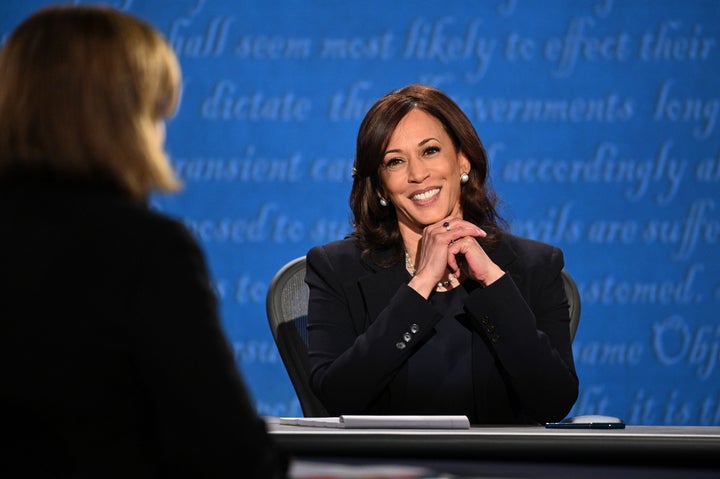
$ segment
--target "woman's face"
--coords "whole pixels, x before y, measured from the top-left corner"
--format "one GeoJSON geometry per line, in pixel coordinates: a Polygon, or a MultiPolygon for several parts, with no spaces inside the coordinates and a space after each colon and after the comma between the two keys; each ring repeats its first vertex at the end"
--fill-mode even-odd
{"type": "Polygon", "coordinates": [[[470,171],[470,163],[464,155],[456,150],[451,139],[439,121],[431,115],[419,109],[413,109],[400,121],[391,136],[380,167],[380,177],[384,186],[384,198],[396,208],[400,230],[404,237],[410,232],[419,234],[425,226],[435,223],[451,215],[462,217],[460,201],[461,186],[460,175],[470,171]]]}

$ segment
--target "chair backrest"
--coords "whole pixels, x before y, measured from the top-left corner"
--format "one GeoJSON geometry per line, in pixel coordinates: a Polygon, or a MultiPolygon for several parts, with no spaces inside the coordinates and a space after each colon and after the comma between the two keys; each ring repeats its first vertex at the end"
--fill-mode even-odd
{"type": "Polygon", "coordinates": [[[570,325],[570,338],[573,342],[580,321],[581,305],[581,299],[577,285],[571,275],[563,268],[561,275],[563,279],[566,295],[569,303],[570,325]]]}
{"type": "Polygon", "coordinates": [[[304,280],[305,276],[305,257],[302,256],[291,261],[281,268],[272,279],[267,293],[266,308],[269,324],[280,355],[298,397],[304,416],[309,417],[323,417],[329,415],[320,401],[314,394],[310,387],[310,369],[307,351],[307,314],[309,290],[304,280]]]}
{"type": "MultiPolygon", "coordinates": [[[[323,417],[329,414],[310,388],[310,369],[307,351],[307,314],[309,290],[304,280],[305,276],[306,260],[303,256],[294,259],[281,268],[271,281],[266,298],[266,308],[269,324],[281,358],[288,373],[299,400],[304,416],[309,417],[323,417]]],[[[570,274],[563,269],[562,276],[570,308],[570,338],[574,339],[580,316],[580,298],[577,286],[570,274]]]]}

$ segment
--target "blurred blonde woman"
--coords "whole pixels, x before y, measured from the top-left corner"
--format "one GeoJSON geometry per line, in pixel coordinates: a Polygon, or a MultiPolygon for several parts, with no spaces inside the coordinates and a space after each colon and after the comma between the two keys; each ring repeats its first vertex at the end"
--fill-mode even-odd
{"type": "Polygon", "coordinates": [[[164,120],[175,112],[180,91],[181,74],[176,57],[163,37],[144,21],[108,8],[65,6],[42,9],[29,17],[13,32],[0,53],[0,295],[0,416],[2,425],[1,468],[18,468],[26,478],[44,474],[54,477],[284,477],[286,464],[278,455],[240,377],[221,327],[202,251],[181,223],[149,210],[145,204],[150,192],[174,192],[180,187],[164,151],[164,120]]]}

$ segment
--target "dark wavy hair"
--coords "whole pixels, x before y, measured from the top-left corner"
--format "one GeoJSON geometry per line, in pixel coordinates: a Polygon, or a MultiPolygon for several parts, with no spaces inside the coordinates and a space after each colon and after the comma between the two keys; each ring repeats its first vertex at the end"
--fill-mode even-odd
{"type": "Polygon", "coordinates": [[[352,216],[353,236],[359,239],[365,259],[387,266],[397,263],[404,257],[404,248],[394,207],[380,205],[378,195],[384,191],[379,172],[387,145],[398,123],[413,109],[420,109],[439,120],[452,140],[457,151],[463,152],[471,164],[470,179],[461,189],[461,203],[464,219],[483,228],[489,235],[479,241],[484,247],[491,249],[508,229],[507,222],[497,213],[498,199],[491,186],[487,154],[475,129],[468,118],[455,102],[444,93],[432,87],[421,85],[409,85],[388,94],[376,102],[370,109],[359,127],[353,171],[353,183],[349,200],[352,216]],[[381,257],[377,253],[391,249],[391,257],[381,257]]]}

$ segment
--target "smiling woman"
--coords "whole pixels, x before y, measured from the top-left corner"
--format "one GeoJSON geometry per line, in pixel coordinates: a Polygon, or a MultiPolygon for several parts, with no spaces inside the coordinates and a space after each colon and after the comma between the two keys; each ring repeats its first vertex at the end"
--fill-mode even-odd
{"type": "MultiPolygon", "coordinates": [[[[412,109],[398,124],[390,138],[380,170],[382,185],[378,193],[381,198],[394,206],[398,221],[399,230],[405,245],[406,257],[412,266],[421,258],[418,248],[425,227],[453,217],[462,217],[460,195],[463,175],[469,179],[470,163],[464,153],[457,151],[454,144],[438,119],[420,109],[412,109]]],[[[480,236],[484,234],[478,227],[468,229],[465,224],[459,223],[453,227],[455,231],[449,241],[454,243],[463,227],[469,236],[480,236]]],[[[427,298],[435,282],[425,283],[425,289],[419,283],[419,276],[413,271],[413,278],[410,283],[422,288],[421,294],[427,298]]],[[[458,279],[458,271],[449,271],[447,281],[458,279]]],[[[491,272],[493,281],[502,275],[502,271],[496,268],[491,272]]],[[[451,228],[449,219],[445,228],[449,234],[451,228]]]]}
{"type": "Polygon", "coordinates": [[[475,424],[522,424],[558,421],[568,414],[578,395],[578,383],[571,350],[568,304],[562,281],[563,255],[559,248],[511,235],[495,208],[497,200],[488,180],[488,161],[483,145],[468,118],[447,95],[431,87],[412,85],[385,95],[369,110],[359,129],[350,202],[353,214],[354,233],[348,238],[312,248],[307,255],[307,283],[310,289],[308,323],[312,386],[330,414],[464,414],[475,424]]]}

